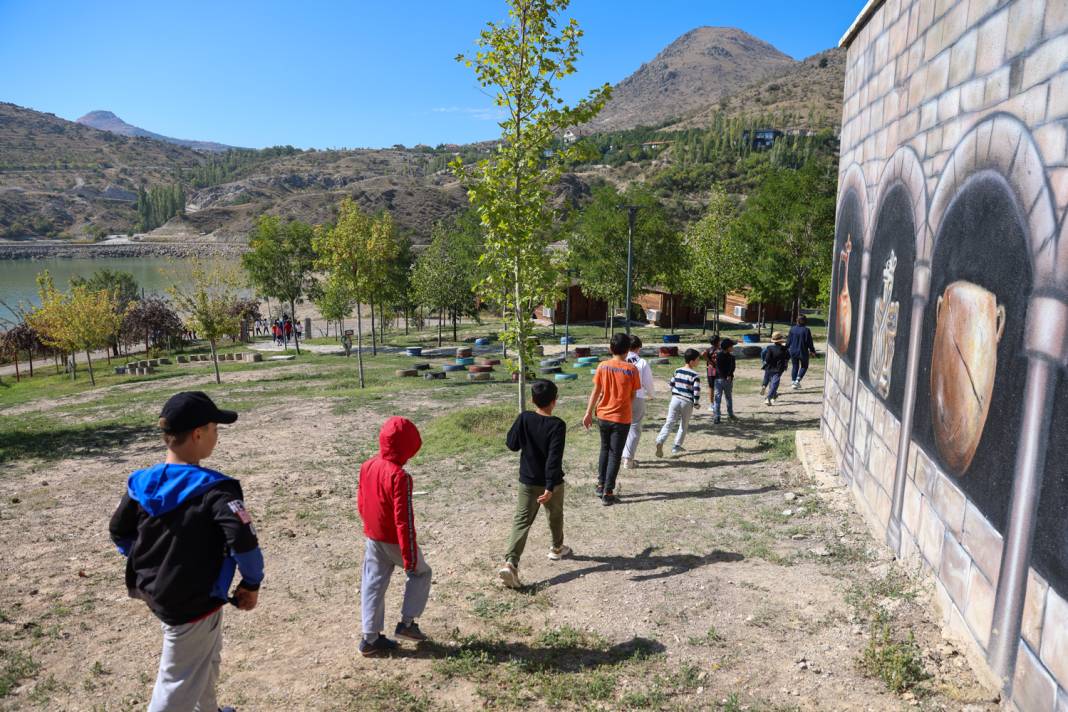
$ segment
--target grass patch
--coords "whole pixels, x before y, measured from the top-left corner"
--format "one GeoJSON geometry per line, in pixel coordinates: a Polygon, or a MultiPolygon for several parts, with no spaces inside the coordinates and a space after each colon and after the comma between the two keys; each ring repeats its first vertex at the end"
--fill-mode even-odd
{"type": "Polygon", "coordinates": [[[704,635],[700,636],[691,636],[688,641],[690,645],[697,646],[714,646],[724,641],[723,637],[714,626],[708,629],[704,635]]]}
{"type": "Polygon", "coordinates": [[[155,424],[134,424],[124,419],[118,420],[69,425],[50,418],[36,417],[0,418],[0,464],[23,459],[55,460],[76,457],[86,457],[118,449],[133,441],[158,434],[155,424]]]}
{"type": "Polygon", "coordinates": [[[901,693],[914,687],[930,677],[923,666],[921,652],[912,633],[903,641],[893,641],[888,624],[882,624],[873,635],[862,656],[860,667],[867,674],[881,679],[889,690],[895,693],[901,693]]]}
{"type": "Polygon", "coordinates": [[[758,450],[767,454],[769,460],[774,461],[781,461],[792,460],[796,458],[796,448],[795,437],[793,431],[788,433],[778,434],[763,438],[758,441],[758,450]]]}
{"type": "Polygon", "coordinates": [[[354,689],[346,690],[346,707],[352,709],[366,709],[378,712],[428,712],[442,708],[433,702],[427,694],[413,693],[398,680],[392,678],[379,681],[368,681],[354,689]]]}
{"type": "Polygon", "coordinates": [[[21,681],[32,677],[40,670],[40,665],[30,657],[17,651],[13,651],[0,648],[0,698],[7,697],[17,688],[21,681]]]}
{"type": "Polygon", "coordinates": [[[503,450],[505,437],[514,419],[516,410],[513,404],[492,405],[461,408],[434,419],[422,429],[423,447],[419,454],[419,458],[470,457],[503,450]]]}

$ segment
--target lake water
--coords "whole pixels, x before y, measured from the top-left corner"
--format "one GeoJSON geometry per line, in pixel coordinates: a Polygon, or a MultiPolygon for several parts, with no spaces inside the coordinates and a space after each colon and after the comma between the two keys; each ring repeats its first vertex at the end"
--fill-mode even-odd
{"type": "MultiPolygon", "coordinates": [[[[35,278],[37,274],[47,269],[52,276],[57,287],[62,290],[68,289],[70,279],[75,276],[88,277],[95,271],[103,268],[130,272],[146,294],[165,294],[167,288],[176,281],[183,282],[188,276],[191,267],[184,260],[159,257],[125,258],[55,258],[35,260],[24,259],[0,260],[0,300],[12,307],[34,305],[39,303],[35,278]]],[[[12,313],[0,304],[0,323],[12,317],[12,313]]]]}

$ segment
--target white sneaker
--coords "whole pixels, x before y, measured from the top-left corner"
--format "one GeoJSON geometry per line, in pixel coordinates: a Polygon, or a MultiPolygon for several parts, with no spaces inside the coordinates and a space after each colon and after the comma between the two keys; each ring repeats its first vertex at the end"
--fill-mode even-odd
{"type": "Polygon", "coordinates": [[[633,469],[631,470],[637,469],[639,468],[639,464],[637,460],[632,458],[629,461],[628,469],[633,469]]]}
{"type": "Polygon", "coordinates": [[[684,448],[680,447],[673,447],[671,451],[672,456],[676,456],[683,452],[684,452],[684,448]]]}
{"type": "Polygon", "coordinates": [[[792,386],[793,390],[799,390],[801,386],[799,381],[793,381],[792,386]]]}
{"type": "Polygon", "coordinates": [[[573,553],[572,549],[566,545],[562,545],[560,548],[551,548],[547,555],[548,559],[555,561],[568,557],[573,553]]]}
{"type": "Polygon", "coordinates": [[[628,458],[621,458],[621,469],[633,469],[631,464],[632,460],[628,458]]]}
{"type": "Polygon", "coordinates": [[[506,562],[498,571],[498,576],[506,587],[514,589],[520,588],[521,586],[517,568],[510,562],[506,562]]]}
{"type": "Polygon", "coordinates": [[[767,406],[772,406],[773,404],[773,402],[771,398],[766,398],[765,402],[767,406]]]}

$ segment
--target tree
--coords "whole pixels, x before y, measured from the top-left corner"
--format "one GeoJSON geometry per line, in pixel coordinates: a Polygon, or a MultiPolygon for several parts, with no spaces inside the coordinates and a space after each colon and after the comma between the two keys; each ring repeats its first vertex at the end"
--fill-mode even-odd
{"type": "Polygon", "coordinates": [[[238,291],[241,281],[237,266],[224,263],[212,263],[209,267],[194,257],[192,264],[188,284],[175,283],[168,289],[180,312],[184,314],[190,328],[208,340],[214,365],[216,383],[221,383],[218,361],[217,342],[225,336],[232,336],[238,331],[241,321],[240,297],[238,291]]]}
{"type": "MultiPolygon", "coordinates": [[[[296,321],[295,305],[314,283],[313,273],[315,254],[312,244],[314,233],[312,227],[295,219],[284,223],[277,217],[264,215],[259,218],[256,226],[250,234],[249,249],[242,257],[242,264],[253,286],[263,295],[276,298],[289,305],[291,318],[296,321]]],[[[299,341],[295,339],[294,343],[298,354],[300,353],[299,341]]]]}
{"type": "MultiPolygon", "coordinates": [[[[610,184],[595,189],[592,200],[577,218],[576,228],[569,242],[571,266],[579,272],[581,288],[586,296],[606,301],[610,306],[606,326],[606,334],[611,322],[612,305],[623,303],[626,293],[628,215],[623,205],[637,206],[633,239],[632,272],[632,295],[643,287],[651,287],[666,279],[677,283],[673,271],[680,261],[681,243],[677,232],[670,227],[662,207],[653,195],[637,186],[621,195],[610,184]]],[[[630,304],[626,315],[630,317],[630,304]]]]}
{"type": "Polygon", "coordinates": [[[439,223],[432,228],[432,241],[416,261],[412,274],[412,285],[417,303],[427,308],[439,311],[438,346],[442,341],[442,322],[444,314],[448,313],[453,324],[453,341],[457,339],[456,325],[458,316],[476,313],[475,289],[477,285],[479,242],[477,233],[467,232],[439,223]]]}
{"type": "Polygon", "coordinates": [[[593,119],[611,93],[607,84],[590,92],[587,98],[572,109],[557,96],[559,82],[574,73],[582,32],[574,18],[559,27],[557,17],[568,5],[570,0],[509,0],[509,22],[487,24],[476,41],[479,49],[472,58],[461,54],[456,59],[473,68],[480,86],[495,90],[495,104],[504,111],[501,142],[494,155],[466,168],[460,159],[453,162],[453,170],[467,182],[469,201],[478,211],[486,243],[480,261],[483,273],[481,287],[487,294],[502,295],[507,318],[502,340],[517,352],[519,410],[525,410],[526,371],[532,355],[533,309],[552,288],[555,280],[547,249],[548,233],[543,227],[551,223],[547,208],[549,193],[567,162],[578,158],[579,147],[571,145],[544,157],[560,132],[593,119]]]}
{"type": "Polygon", "coordinates": [[[354,302],[345,280],[338,279],[335,275],[331,275],[316,286],[311,295],[311,299],[318,309],[320,314],[328,322],[338,322],[338,333],[344,328],[343,321],[350,316],[354,307],[354,302]]]}
{"type": "Polygon", "coordinates": [[[378,305],[379,324],[383,325],[382,305],[390,302],[398,291],[394,281],[399,276],[395,269],[402,252],[402,240],[397,231],[391,214],[385,210],[371,221],[366,243],[364,259],[369,265],[366,275],[366,300],[371,305],[372,346],[372,356],[377,355],[375,320],[375,305],[378,305]]]}
{"type": "MultiPolygon", "coordinates": [[[[92,365],[91,350],[106,346],[110,338],[117,333],[121,317],[117,314],[113,295],[106,289],[91,291],[83,286],[73,286],[68,294],[55,289],[51,275],[46,270],[37,276],[38,289],[41,306],[28,315],[27,322],[40,336],[43,343],[73,356],[79,351],[85,351],[91,384],[95,386],[95,376],[92,365]]],[[[77,377],[72,358],[71,378],[77,377]]]]}
{"type": "Polygon", "coordinates": [[[750,252],[748,280],[754,295],[762,301],[790,302],[795,319],[805,299],[815,297],[832,264],[836,179],[833,167],[828,162],[812,160],[799,169],[775,169],[749,198],[744,211],[738,221],[739,238],[745,242],[750,252]]]}
{"type": "Polygon", "coordinates": [[[20,381],[19,360],[19,353],[23,351],[27,352],[27,360],[29,368],[29,377],[33,377],[33,353],[42,351],[44,347],[39,335],[26,321],[21,321],[0,335],[0,353],[11,357],[14,362],[16,377],[16,381],[20,381]]]}
{"type": "Polygon", "coordinates": [[[129,305],[123,316],[120,331],[121,339],[126,345],[144,339],[146,353],[153,344],[160,346],[168,344],[181,335],[183,330],[182,321],[166,299],[155,296],[148,296],[129,305]]]}
{"type": "Polygon", "coordinates": [[[747,258],[744,245],[734,227],[737,211],[733,203],[721,187],[713,186],[704,216],[687,230],[684,237],[684,243],[688,268],[685,273],[684,288],[687,294],[704,306],[706,310],[709,304],[716,304],[715,331],[719,328],[720,299],[729,292],[745,288],[745,266],[747,258]]]}
{"type": "MultiPolygon", "coordinates": [[[[87,278],[76,276],[70,280],[71,286],[81,286],[90,291],[106,290],[112,295],[115,305],[118,325],[122,324],[122,318],[132,303],[140,299],[140,288],[131,272],[122,271],[103,268],[95,271],[87,278]]],[[[118,357],[119,333],[117,330],[108,341],[114,356],[118,357]]]]}
{"type": "Polygon", "coordinates": [[[341,201],[337,222],[332,227],[318,226],[312,245],[318,255],[317,266],[328,272],[328,278],[338,281],[338,288],[343,287],[355,302],[357,313],[357,350],[360,387],[365,386],[362,346],[362,304],[374,299],[374,290],[382,284],[382,271],[396,255],[397,244],[392,220],[387,212],[376,219],[366,215],[349,196],[341,201]]]}

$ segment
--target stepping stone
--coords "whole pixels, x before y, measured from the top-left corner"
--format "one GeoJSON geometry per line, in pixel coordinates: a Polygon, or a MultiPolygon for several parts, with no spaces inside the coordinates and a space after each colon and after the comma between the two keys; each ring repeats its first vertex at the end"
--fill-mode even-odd
{"type": "Polygon", "coordinates": [[[559,366],[563,362],[563,358],[549,358],[547,359],[541,360],[539,365],[543,367],[559,366]]]}
{"type": "Polygon", "coordinates": [[[663,346],[659,348],[658,353],[659,357],[677,357],[679,354],[679,346],[663,346]]]}
{"type": "Polygon", "coordinates": [[[658,365],[666,365],[670,364],[670,359],[668,358],[657,358],[654,362],[658,365]]]}
{"type": "Polygon", "coordinates": [[[477,338],[474,342],[474,346],[487,346],[490,344],[490,340],[487,338],[481,337],[483,338],[477,338]]]}
{"type": "Polygon", "coordinates": [[[408,347],[406,350],[406,355],[412,357],[418,357],[422,355],[422,347],[408,347]]]}
{"type": "Polygon", "coordinates": [[[576,340],[575,337],[567,336],[563,336],[565,337],[560,337],[560,344],[565,345],[574,344],[576,340]]]}
{"type": "Polygon", "coordinates": [[[469,366],[474,364],[474,358],[470,356],[464,357],[458,357],[454,360],[456,364],[462,366],[469,366]]]}
{"type": "Polygon", "coordinates": [[[581,357],[576,360],[576,364],[582,366],[592,365],[598,363],[601,359],[599,357],[589,356],[581,357]]]}
{"type": "Polygon", "coordinates": [[[127,371],[127,368],[123,367],[116,367],[115,366],[114,371],[116,375],[126,375],[127,371]]]}
{"type": "Polygon", "coordinates": [[[160,358],[159,360],[159,364],[164,365],[171,365],[171,362],[172,363],[170,358],[160,358]]]}
{"type": "Polygon", "coordinates": [[[420,373],[414,369],[399,369],[395,371],[395,375],[399,377],[415,377],[420,373]]]}
{"type": "Polygon", "coordinates": [[[664,344],[676,344],[680,343],[680,334],[666,334],[661,337],[664,344]]]}
{"type": "Polygon", "coordinates": [[[251,361],[256,362],[262,362],[263,358],[262,354],[258,353],[249,354],[251,361]]]}
{"type": "Polygon", "coordinates": [[[474,372],[467,374],[468,380],[473,381],[488,381],[492,379],[492,374],[487,372],[474,372]]]}
{"type": "Polygon", "coordinates": [[[423,377],[428,380],[439,380],[446,379],[446,374],[443,372],[428,372],[423,374],[423,377]]]}
{"type": "Polygon", "coordinates": [[[465,371],[466,367],[463,365],[455,364],[446,364],[442,366],[443,372],[447,373],[452,372],[465,371]]]}
{"type": "Polygon", "coordinates": [[[489,373],[493,371],[492,366],[484,365],[469,365],[467,369],[469,373],[489,373]]]}
{"type": "Polygon", "coordinates": [[[556,366],[545,366],[538,369],[540,374],[557,374],[561,373],[561,369],[558,365],[556,366]]]}
{"type": "Polygon", "coordinates": [[[554,380],[559,381],[566,381],[577,380],[577,374],[571,373],[559,373],[554,375],[554,380]]]}
{"type": "Polygon", "coordinates": [[[267,359],[270,361],[290,361],[295,359],[295,355],[275,355],[277,356],[272,356],[267,359]]]}
{"type": "Polygon", "coordinates": [[[244,353],[235,353],[234,356],[236,360],[243,361],[244,359],[244,353]]]}
{"type": "Polygon", "coordinates": [[[501,364],[500,359],[492,358],[484,358],[480,360],[481,365],[492,366],[496,366],[501,364]]]}
{"type": "Polygon", "coordinates": [[[182,364],[188,363],[190,359],[186,356],[180,355],[176,357],[177,363],[182,364]]]}
{"type": "Polygon", "coordinates": [[[412,365],[412,368],[419,371],[425,371],[430,369],[430,363],[418,363],[412,365]]]}
{"type": "Polygon", "coordinates": [[[464,347],[456,349],[456,356],[458,359],[461,358],[471,357],[473,353],[472,349],[468,347],[464,347]]]}
{"type": "Polygon", "coordinates": [[[573,351],[576,357],[590,357],[592,353],[591,347],[587,346],[576,346],[573,351]]]}

